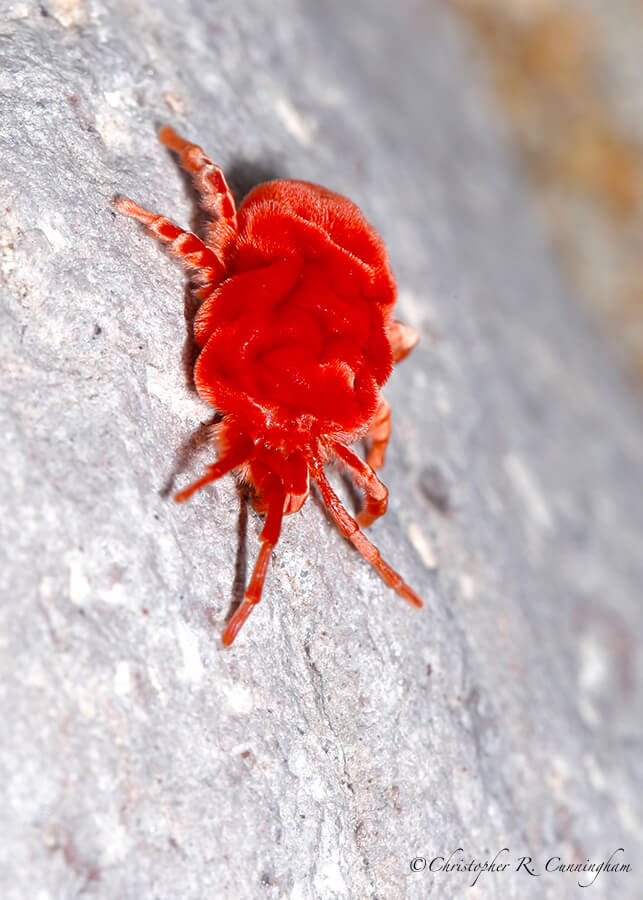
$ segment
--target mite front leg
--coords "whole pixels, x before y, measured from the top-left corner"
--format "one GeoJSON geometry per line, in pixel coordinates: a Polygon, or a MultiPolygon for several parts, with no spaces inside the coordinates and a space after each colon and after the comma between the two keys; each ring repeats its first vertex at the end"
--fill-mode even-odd
{"type": "Polygon", "coordinates": [[[216,253],[224,267],[229,261],[235,245],[237,234],[237,218],[235,202],[221,169],[210,160],[199,146],[181,138],[170,126],[164,126],[159,133],[159,138],[164,145],[178,154],[180,165],[192,175],[195,186],[201,195],[201,207],[215,220],[207,224],[206,235],[207,243],[216,253]]]}
{"type": "Polygon", "coordinates": [[[198,284],[209,287],[220,282],[224,276],[224,270],[213,250],[194,234],[184,230],[165,217],[153,213],[141,207],[129,198],[124,196],[117,196],[112,202],[113,207],[122,214],[135,219],[146,225],[152,235],[162,242],[167,244],[171,253],[181,261],[183,265],[194,270],[193,277],[198,284]]]}
{"type": "Polygon", "coordinates": [[[361,527],[367,527],[386,512],[388,501],[388,491],[386,487],[379,479],[368,463],[365,462],[349,448],[340,443],[334,443],[332,448],[338,458],[350,468],[356,483],[365,493],[365,506],[357,516],[357,521],[361,527]]]}
{"type": "Polygon", "coordinates": [[[176,502],[183,503],[197,491],[231,471],[247,462],[254,452],[254,443],[248,435],[241,435],[236,441],[228,446],[225,452],[217,462],[208,466],[208,473],[186,488],[175,494],[174,498],[176,502]]]}
{"type": "Polygon", "coordinates": [[[372,442],[365,462],[373,469],[379,469],[383,465],[391,431],[391,410],[390,405],[384,397],[380,397],[379,403],[374,417],[366,437],[372,442]]]}
{"type": "Polygon", "coordinates": [[[399,362],[407,356],[419,341],[419,335],[414,329],[395,320],[389,328],[388,333],[389,341],[392,350],[394,363],[399,362]]]}

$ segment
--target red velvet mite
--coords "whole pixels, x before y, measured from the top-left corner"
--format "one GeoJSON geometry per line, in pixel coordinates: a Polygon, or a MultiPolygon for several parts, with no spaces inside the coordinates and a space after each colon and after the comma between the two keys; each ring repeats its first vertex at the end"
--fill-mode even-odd
{"type": "Polygon", "coordinates": [[[193,274],[195,295],[201,303],[194,324],[195,339],[200,349],[193,376],[199,395],[224,415],[214,434],[219,457],[203,477],[174,496],[179,503],[231,470],[252,487],[254,508],[266,516],[259,555],[245,596],[223,633],[223,644],[230,645],[261,597],[271,552],[278,542],[283,516],[298,511],[308,497],[311,477],[339,530],[397,593],[419,609],[423,601],[384,560],[361,530],[386,512],[388,491],[373,471],[383,464],[390,433],[390,406],[379,391],[390,375],[393,364],[404,358],[418,341],[415,331],[392,319],[397,290],[382,239],[351,201],[316,184],[286,179],[274,180],[252,189],[238,210],[223,174],[198,148],[165,126],[158,135],[163,144],[178,154],[181,166],[192,176],[209,219],[204,240],[122,196],[114,200],[116,210],[143,223],[193,274]],[[326,479],[323,467],[333,460],[347,469],[366,498],[356,522],[348,513],[326,479]],[[362,437],[371,441],[365,462],[349,446],[362,437]]]}

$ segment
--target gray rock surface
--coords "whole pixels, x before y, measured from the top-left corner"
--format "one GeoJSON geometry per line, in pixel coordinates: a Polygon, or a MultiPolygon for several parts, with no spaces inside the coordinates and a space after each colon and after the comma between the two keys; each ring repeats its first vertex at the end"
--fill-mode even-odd
{"type": "Polygon", "coordinates": [[[4,0],[0,22],[1,374],[2,688],[0,894],[4,900],[86,897],[126,898],[556,898],[584,896],[574,875],[543,871],[547,858],[600,862],[621,846],[633,872],[599,874],[591,897],[639,898],[643,798],[641,632],[643,431],[640,410],[568,296],[525,203],[489,99],[465,42],[436,4],[286,0],[203,3],[4,0]],[[222,651],[219,633],[257,550],[261,518],[246,510],[231,477],[181,508],[168,499],[168,483],[186,484],[212,457],[206,446],[181,454],[211,410],[189,389],[183,272],[136,224],[114,215],[108,201],[118,191],[185,224],[195,221],[195,197],[154,132],[163,121],[202,144],[240,189],[273,174],[312,180],[351,196],[386,237],[400,287],[399,317],[421,330],[422,343],[390,380],[395,431],[383,477],[391,491],[391,512],[371,529],[374,541],[427,601],[417,613],[392,593],[333,528],[315,500],[286,521],[263,601],[231,651],[222,651]],[[461,846],[466,861],[491,859],[505,847],[506,872],[475,874],[409,870],[412,858],[447,855],[461,846]],[[520,856],[532,856],[540,878],[514,871],[520,856]]]}

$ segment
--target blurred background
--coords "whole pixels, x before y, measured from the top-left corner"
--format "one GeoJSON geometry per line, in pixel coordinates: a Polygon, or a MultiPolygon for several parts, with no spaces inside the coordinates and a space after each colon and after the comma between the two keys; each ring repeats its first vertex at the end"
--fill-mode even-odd
{"type": "Polygon", "coordinates": [[[640,389],[643,384],[643,0],[444,0],[469,27],[475,49],[484,57],[499,101],[507,117],[509,133],[532,188],[533,203],[549,235],[561,267],[596,324],[640,389]]]}

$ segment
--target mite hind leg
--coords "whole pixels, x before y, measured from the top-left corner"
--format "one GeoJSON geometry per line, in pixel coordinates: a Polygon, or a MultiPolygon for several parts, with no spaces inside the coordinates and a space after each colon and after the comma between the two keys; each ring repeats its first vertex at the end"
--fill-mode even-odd
{"type": "Polygon", "coordinates": [[[392,350],[394,363],[401,361],[409,354],[419,341],[419,335],[414,329],[398,321],[394,321],[389,328],[388,333],[389,341],[392,350]]]}
{"type": "Polygon", "coordinates": [[[214,220],[208,223],[206,231],[206,240],[225,267],[234,248],[237,235],[237,217],[235,201],[221,169],[213,163],[204,153],[201,147],[182,138],[170,126],[164,126],[159,132],[159,138],[163,144],[178,155],[180,164],[192,177],[196,188],[201,196],[201,208],[214,220]]]}
{"type": "Polygon", "coordinates": [[[374,470],[381,468],[384,462],[391,431],[391,410],[390,405],[385,398],[381,395],[375,415],[373,419],[366,437],[371,442],[366,461],[369,467],[374,470]]]}
{"type": "Polygon", "coordinates": [[[340,443],[334,443],[333,448],[336,455],[351,471],[354,479],[359,488],[363,490],[365,495],[365,506],[357,516],[357,522],[362,527],[367,527],[386,512],[388,501],[388,491],[386,487],[379,479],[369,464],[365,462],[349,448],[340,443]]]}
{"type": "MultiPolygon", "coordinates": [[[[380,397],[379,404],[367,435],[371,442],[371,446],[367,455],[367,463],[373,469],[379,469],[384,464],[386,452],[391,432],[391,414],[390,406],[384,397],[380,397]]],[[[388,336],[392,352],[394,365],[407,356],[419,341],[419,335],[414,329],[395,320],[389,327],[388,336]]]]}

